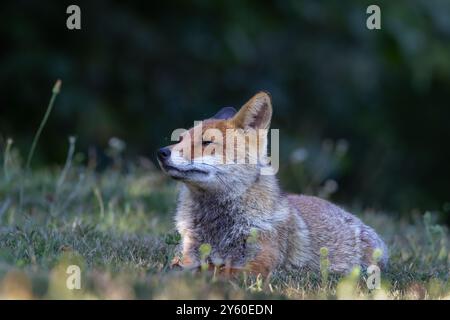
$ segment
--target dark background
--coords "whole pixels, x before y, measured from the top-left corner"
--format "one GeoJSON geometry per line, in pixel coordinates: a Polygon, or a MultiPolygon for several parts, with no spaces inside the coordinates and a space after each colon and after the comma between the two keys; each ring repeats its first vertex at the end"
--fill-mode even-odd
{"type": "Polygon", "coordinates": [[[105,150],[111,137],[118,137],[126,143],[125,156],[130,159],[142,155],[154,160],[154,149],[168,143],[172,129],[191,126],[194,121],[210,116],[223,106],[239,106],[259,90],[270,91],[274,107],[273,128],[280,128],[281,150],[282,156],[280,178],[284,187],[297,192],[321,192],[337,200],[406,213],[414,209],[439,211],[446,215],[450,208],[450,156],[448,143],[450,136],[450,1],[370,1],[182,1],[175,1],[145,1],[133,3],[110,1],[67,2],[63,1],[2,1],[0,15],[0,145],[3,149],[7,137],[12,137],[23,156],[28,152],[33,137],[45,111],[54,81],[59,78],[63,81],[62,90],[39,143],[32,167],[63,163],[67,152],[67,136],[77,135],[77,150],[86,154],[89,147],[105,150]],[[80,4],[82,15],[82,31],[69,31],[66,27],[66,9],[69,4],[80,4]],[[375,2],[382,10],[382,30],[372,31],[366,28],[366,7],[375,2]]]}

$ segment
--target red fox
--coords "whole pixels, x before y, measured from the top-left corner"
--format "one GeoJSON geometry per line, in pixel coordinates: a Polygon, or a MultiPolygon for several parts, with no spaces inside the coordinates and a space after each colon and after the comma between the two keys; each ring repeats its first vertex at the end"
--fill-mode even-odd
{"type": "Polygon", "coordinates": [[[278,268],[298,268],[310,270],[320,270],[321,248],[327,248],[330,272],[346,273],[356,266],[366,268],[374,262],[374,250],[379,249],[378,265],[383,268],[387,265],[388,255],[386,246],[374,230],[359,219],[330,202],[313,196],[286,194],[281,191],[275,175],[261,173],[268,165],[267,159],[268,131],[270,126],[272,111],[271,97],[263,91],[253,96],[238,112],[230,107],[222,109],[213,117],[202,121],[180,135],[180,140],[172,145],[158,150],[157,157],[163,171],[172,178],[182,182],[176,213],[176,226],[181,236],[181,256],[173,263],[185,268],[197,268],[203,263],[199,249],[202,244],[209,244],[211,249],[206,262],[213,266],[234,271],[244,270],[265,275],[278,268]],[[259,129],[263,132],[255,140],[245,134],[259,129]],[[259,151],[256,157],[248,151],[253,147],[259,151]],[[246,147],[242,147],[235,139],[243,141],[246,147]]]}

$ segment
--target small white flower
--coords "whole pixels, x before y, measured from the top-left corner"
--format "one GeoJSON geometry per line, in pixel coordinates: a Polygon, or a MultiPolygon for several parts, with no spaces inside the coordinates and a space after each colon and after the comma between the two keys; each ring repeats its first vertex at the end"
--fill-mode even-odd
{"type": "Polygon", "coordinates": [[[307,159],[308,155],[308,151],[304,148],[298,148],[292,152],[290,159],[292,163],[299,163],[303,162],[307,159]]]}
{"type": "Polygon", "coordinates": [[[120,139],[116,137],[112,137],[109,141],[109,146],[113,149],[119,152],[119,153],[126,149],[126,143],[120,139]]]}
{"type": "Polygon", "coordinates": [[[323,188],[325,193],[330,194],[335,193],[338,189],[338,183],[334,180],[330,179],[325,182],[324,188],[323,188]]]}
{"type": "Polygon", "coordinates": [[[344,139],[339,139],[336,145],[336,153],[340,156],[342,156],[346,154],[348,150],[349,146],[349,145],[348,141],[344,139]]]}

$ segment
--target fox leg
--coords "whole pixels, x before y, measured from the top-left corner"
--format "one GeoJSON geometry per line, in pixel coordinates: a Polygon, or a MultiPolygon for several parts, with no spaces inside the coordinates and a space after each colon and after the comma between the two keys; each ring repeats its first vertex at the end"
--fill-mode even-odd
{"type": "Polygon", "coordinates": [[[278,248],[274,246],[275,241],[270,241],[270,239],[264,239],[259,244],[259,251],[255,258],[247,263],[247,267],[250,272],[254,274],[260,274],[265,277],[269,276],[272,271],[278,266],[280,259],[280,252],[278,248]]]}
{"type": "Polygon", "coordinates": [[[209,270],[216,270],[216,273],[228,277],[233,277],[245,272],[256,275],[261,274],[265,278],[269,276],[272,271],[276,268],[279,263],[280,257],[280,253],[278,248],[274,247],[273,241],[267,240],[259,243],[259,251],[257,255],[243,266],[236,265],[229,261],[223,265],[219,266],[210,266],[209,270]]]}
{"type": "Polygon", "coordinates": [[[264,265],[264,261],[253,260],[244,267],[237,267],[224,265],[220,266],[210,265],[208,269],[215,272],[217,275],[226,277],[227,278],[232,278],[238,276],[243,273],[248,273],[256,275],[261,274],[264,278],[268,277],[273,269],[273,265],[264,265]]]}
{"type": "Polygon", "coordinates": [[[171,268],[193,269],[201,265],[200,264],[196,254],[195,255],[196,242],[189,236],[186,233],[182,238],[182,242],[181,246],[177,248],[177,253],[171,262],[171,268]]]}

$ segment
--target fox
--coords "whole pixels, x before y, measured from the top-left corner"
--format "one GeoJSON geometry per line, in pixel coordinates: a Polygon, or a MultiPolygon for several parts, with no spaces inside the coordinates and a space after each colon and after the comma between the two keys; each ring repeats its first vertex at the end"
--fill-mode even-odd
{"type": "Polygon", "coordinates": [[[320,271],[323,248],[326,248],[329,272],[348,273],[355,267],[365,268],[375,263],[381,268],[386,268],[388,261],[388,251],[386,245],[374,229],[366,225],[357,217],[328,201],[314,196],[282,192],[275,174],[261,173],[271,165],[268,159],[268,132],[272,117],[272,99],[269,93],[261,91],[248,100],[238,111],[231,107],[225,107],[212,117],[195,123],[193,127],[181,133],[175,143],[157,150],[157,160],[163,172],[173,179],[181,182],[178,197],[175,218],[176,229],[181,236],[179,252],[172,262],[172,266],[184,269],[198,269],[206,263],[209,268],[215,268],[230,273],[245,271],[266,276],[279,269],[320,271]],[[208,244],[210,249],[206,262],[200,251],[203,244],[208,244]],[[245,136],[251,130],[264,132],[253,139],[245,136]],[[258,150],[257,155],[248,155],[252,146],[258,150]],[[244,148],[236,143],[240,139],[248,145],[244,148]],[[208,130],[215,132],[217,136],[207,135],[208,130]],[[242,158],[254,161],[235,161],[242,158]],[[223,161],[227,158],[234,161],[223,161]]]}

